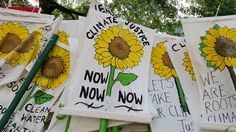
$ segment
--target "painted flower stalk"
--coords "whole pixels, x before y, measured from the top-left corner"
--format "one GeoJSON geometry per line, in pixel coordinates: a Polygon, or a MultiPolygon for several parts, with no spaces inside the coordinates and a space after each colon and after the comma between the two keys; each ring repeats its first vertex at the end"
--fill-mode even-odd
{"type": "Polygon", "coordinates": [[[154,73],[158,75],[162,78],[168,79],[172,77],[174,77],[175,83],[176,85],[179,98],[180,105],[184,112],[188,112],[190,115],[190,112],[187,104],[185,95],[183,90],[179,79],[173,65],[169,56],[164,45],[165,42],[160,42],[157,46],[153,48],[151,56],[151,64],[152,64],[154,69],[154,73]]]}

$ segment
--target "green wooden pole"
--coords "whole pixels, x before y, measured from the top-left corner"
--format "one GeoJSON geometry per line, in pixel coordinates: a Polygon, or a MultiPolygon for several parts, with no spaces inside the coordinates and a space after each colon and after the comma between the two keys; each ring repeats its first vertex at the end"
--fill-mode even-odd
{"type": "Polygon", "coordinates": [[[148,126],[148,132],[152,132],[150,124],[148,126]]]}
{"type": "Polygon", "coordinates": [[[104,119],[102,118],[100,119],[99,132],[107,132],[108,120],[109,119],[104,119]]]}
{"type": "Polygon", "coordinates": [[[5,126],[8,122],[12,114],[15,110],[17,106],[22,98],[24,94],[28,88],[33,79],[43,63],[46,58],[53,47],[56,43],[58,39],[59,36],[55,34],[53,34],[50,40],[47,44],[47,45],[35,63],[22,85],[14,98],[6,111],[6,112],[3,116],[0,121],[0,131],[2,131],[3,130],[5,126]]]}
{"type": "Polygon", "coordinates": [[[119,126],[115,126],[111,128],[111,132],[120,132],[120,127],[119,126]]]}

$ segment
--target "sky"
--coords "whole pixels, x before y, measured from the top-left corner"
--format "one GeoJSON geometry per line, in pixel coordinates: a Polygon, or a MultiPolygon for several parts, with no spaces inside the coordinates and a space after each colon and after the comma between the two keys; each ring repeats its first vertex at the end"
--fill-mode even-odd
{"type": "Polygon", "coordinates": [[[39,6],[38,1],[39,0],[28,0],[28,2],[34,6],[39,6]]]}

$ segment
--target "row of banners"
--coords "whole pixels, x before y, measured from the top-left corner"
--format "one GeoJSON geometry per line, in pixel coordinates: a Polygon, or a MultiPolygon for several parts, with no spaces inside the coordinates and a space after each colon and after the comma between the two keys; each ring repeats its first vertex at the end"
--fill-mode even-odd
{"type": "Polygon", "coordinates": [[[185,38],[174,36],[158,34],[153,30],[108,14],[106,8],[98,2],[93,0],[87,18],[79,17],[79,20],[63,20],[57,19],[53,21],[54,16],[34,13],[28,13],[6,9],[0,9],[0,118],[2,117],[30,70],[38,56],[44,48],[51,36],[53,31],[58,28],[59,40],[41,67],[10,120],[5,127],[4,132],[36,132],[45,131],[49,132],[88,131],[98,130],[99,118],[105,118],[110,120],[109,127],[122,125],[127,126],[121,131],[146,131],[146,126],[132,127],[132,122],[150,124],[152,132],[203,132],[228,129],[235,130],[234,125],[236,118],[236,77],[235,73],[236,61],[236,16],[230,16],[188,19],[182,21],[185,38]],[[52,117],[48,115],[50,111],[54,113],[52,117]],[[61,22],[60,27],[54,26],[61,22]]]}

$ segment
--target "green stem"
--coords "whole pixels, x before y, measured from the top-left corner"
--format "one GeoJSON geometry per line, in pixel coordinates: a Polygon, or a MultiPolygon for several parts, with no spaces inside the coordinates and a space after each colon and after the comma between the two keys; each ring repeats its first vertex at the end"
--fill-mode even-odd
{"type": "Polygon", "coordinates": [[[114,84],[116,81],[115,79],[114,81],[114,76],[116,67],[112,66],[110,68],[110,72],[109,79],[107,87],[106,96],[111,96],[112,88],[114,84]]]}
{"type": "Polygon", "coordinates": [[[23,108],[29,100],[30,100],[34,97],[32,95],[37,85],[35,83],[31,90],[29,94],[28,94],[26,98],[21,105],[19,109],[19,111],[22,111],[23,108]]]}
{"type": "Polygon", "coordinates": [[[150,124],[148,126],[148,132],[152,132],[150,124]]]}
{"type": "Polygon", "coordinates": [[[68,118],[66,124],[65,132],[69,132],[69,129],[71,121],[71,116],[68,116],[68,118]]]}
{"type": "Polygon", "coordinates": [[[107,132],[108,120],[108,119],[101,118],[100,120],[99,131],[100,132],[107,132]]]}
{"type": "Polygon", "coordinates": [[[179,98],[179,101],[184,112],[188,112],[189,115],[190,113],[190,112],[186,101],[184,92],[181,85],[180,81],[178,77],[174,77],[177,89],[179,98]]]}
{"type": "MultiPolygon", "coordinates": [[[[115,79],[114,81],[114,76],[116,67],[112,66],[110,66],[110,71],[108,83],[106,92],[106,96],[111,96],[112,88],[114,84],[116,81],[115,79]]],[[[104,118],[100,119],[99,132],[106,132],[107,131],[108,121],[107,119],[102,119],[104,118]]]]}
{"type": "Polygon", "coordinates": [[[111,132],[120,132],[120,127],[116,126],[115,126],[111,128],[111,132]]]}

